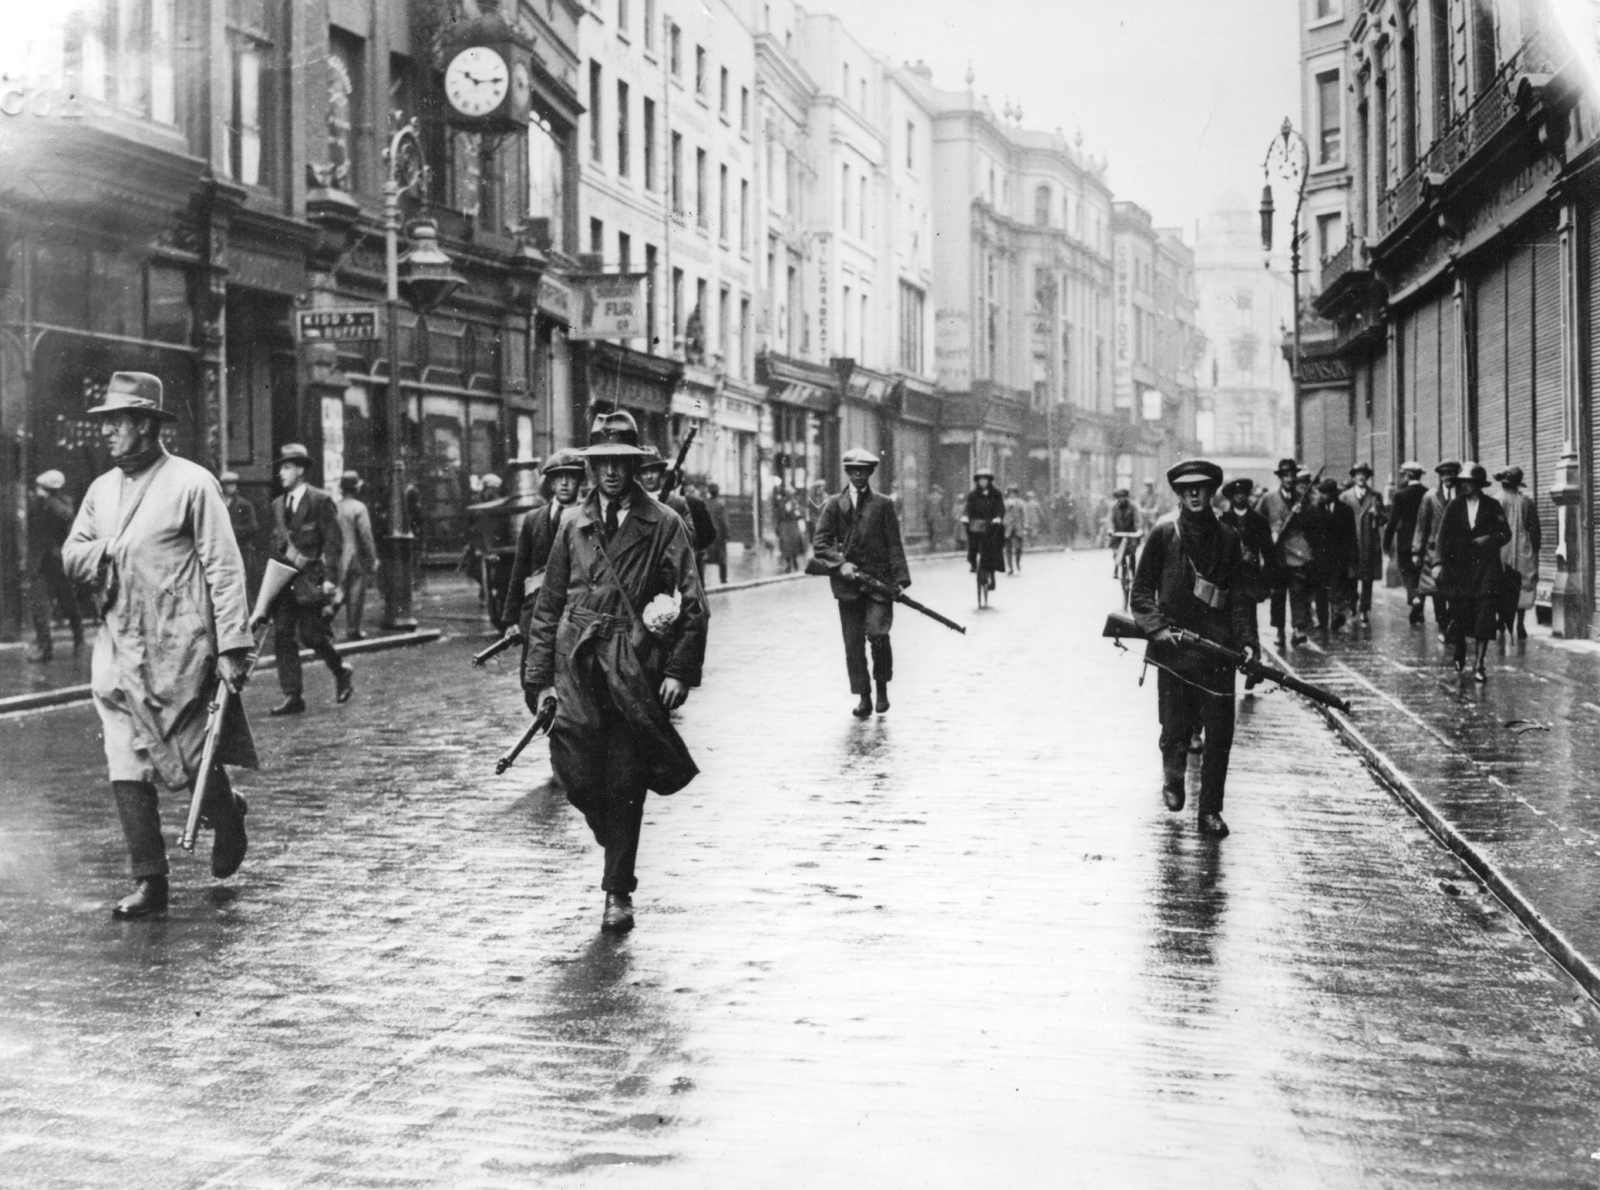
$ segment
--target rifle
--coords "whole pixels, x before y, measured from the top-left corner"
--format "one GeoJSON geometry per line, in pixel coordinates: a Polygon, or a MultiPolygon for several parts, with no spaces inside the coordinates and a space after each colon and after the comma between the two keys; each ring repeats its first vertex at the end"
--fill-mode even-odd
{"type": "Polygon", "coordinates": [[[664,502],[681,483],[682,472],[689,450],[698,431],[698,427],[692,427],[681,444],[672,466],[664,478],[658,498],[664,502]]]}
{"type": "MultiPolygon", "coordinates": [[[[936,612],[906,595],[900,590],[864,574],[858,569],[852,578],[845,580],[853,583],[861,590],[904,605],[964,635],[966,631],[965,627],[936,612]]],[[[813,557],[806,565],[805,573],[814,576],[833,576],[835,570],[820,559],[813,557]]]]}
{"type": "MultiPolygon", "coordinates": [[[[1338,710],[1348,715],[1353,713],[1349,703],[1329,691],[1295,677],[1286,672],[1200,636],[1194,632],[1169,626],[1170,633],[1182,645],[1188,646],[1214,660],[1231,666],[1245,675],[1254,683],[1263,680],[1271,681],[1321,704],[1338,710]]],[[[1119,613],[1110,613],[1107,618],[1102,635],[1115,640],[1120,648],[1122,638],[1150,641],[1150,637],[1132,617],[1119,613]]]]}
{"type": "Polygon", "coordinates": [[[475,654],[472,659],[473,666],[482,667],[491,659],[503,652],[523,643],[524,638],[520,627],[514,626],[505,635],[486,648],[475,654]]]}
{"type": "Polygon", "coordinates": [[[557,708],[557,700],[553,697],[545,699],[532,723],[514,747],[496,761],[495,774],[500,775],[509,769],[524,749],[539,735],[549,731],[555,719],[557,708]]]}

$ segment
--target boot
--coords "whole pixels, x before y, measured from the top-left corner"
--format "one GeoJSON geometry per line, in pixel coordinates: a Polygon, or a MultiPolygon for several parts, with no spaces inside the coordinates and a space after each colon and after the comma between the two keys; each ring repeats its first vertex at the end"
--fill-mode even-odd
{"type": "Polygon", "coordinates": [[[1186,777],[1186,760],[1181,756],[1177,759],[1164,759],[1163,801],[1170,812],[1178,812],[1184,808],[1186,797],[1185,781],[1186,777]]]}
{"type": "Polygon", "coordinates": [[[240,867],[247,851],[248,841],[243,819],[249,809],[244,797],[234,794],[236,812],[215,823],[211,863],[213,877],[224,879],[234,874],[240,867]]]}
{"type": "Polygon", "coordinates": [[[138,879],[134,892],[117,903],[111,914],[115,920],[135,920],[166,912],[168,907],[169,897],[168,877],[164,875],[154,875],[138,879]]]}
{"type": "Polygon", "coordinates": [[[868,718],[873,712],[873,702],[868,694],[862,693],[851,713],[856,717],[862,719],[868,718]]]}
{"type": "Polygon", "coordinates": [[[341,704],[348,702],[353,695],[353,669],[347,663],[336,676],[336,702],[341,704]]]}
{"type": "Polygon", "coordinates": [[[886,682],[880,681],[876,683],[876,696],[875,709],[878,714],[885,714],[890,708],[890,703],[888,698],[886,682]]]}
{"type": "Polygon", "coordinates": [[[1220,815],[1215,812],[1199,815],[1199,829],[1201,834],[1208,837],[1219,839],[1227,837],[1230,832],[1226,824],[1220,815]]]}
{"type": "Polygon", "coordinates": [[[269,710],[269,715],[276,717],[301,714],[305,711],[306,705],[301,695],[290,695],[285,698],[283,702],[269,710]]]}
{"type": "Polygon", "coordinates": [[[634,925],[634,915],[630,894],[607,892],[602,924],[602,933],[621,934],[630,931],[634,925]]]}

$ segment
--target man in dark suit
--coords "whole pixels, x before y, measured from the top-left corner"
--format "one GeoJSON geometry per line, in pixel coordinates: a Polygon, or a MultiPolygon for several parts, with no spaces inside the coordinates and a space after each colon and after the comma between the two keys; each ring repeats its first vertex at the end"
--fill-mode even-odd
{"type": "Polygon", "coordinates": [[[1483,494],[1488,481],[1486,469],[1477,463],[1465,463],[1455,481],[1455,494],[1442,515],[1438,538],[1439,567],[1438,592],[1448,600],[1456,672],[1464,672],[1467,656],[1466,638],[1471,635],[1477,643],[1472,675],[1477,683],[1486,683],[1486,654],[1489,641],[1495,637],[1503,570],[1502,549],[1512,540],[1512,532],[1500,502],[1483,494]]]}
{"type": "Polygon", "coordinates": [[[1418,591],[1418,564],[1412,545],[1420,509],[1429,490],[1421,481],[1425,470],[1419,462],[1407,461],[1400,466],[1401,487],[1394,497],[1389,516],[1383,531],[1383,549],[1392,553],[1406,591],[1408,604],[1410,608],[1409,622],[1413,627],[1424,623],[1424,602],[1418,591]]]}
{"type": "Polygon", "coordinates": [[[271,556],[301,572],[274,604],[275,650],[280,687],[286,699],[268,713],[277,717],[304,712],[302,668],[298,650],[302,643],[313,650],[335,677],[337,702],[347,702],[353,693],[353,670],[342,661],[332,644],[329,611],[341,577],[342,538],[335,501],[326,493],[305,483],[311,460],[304,446],[290,443],[279,450],[278,475],[285,492],[271,502],[271,556]]]}
{"type": "Polygon", "coordinates": [[[813,554],[830,573],[832,592],[838,604],[851,691],[859,697],[852,714],[864,719],[873,712],[866,653],[870,644],[878,714],[889,711],[887,687],[892,677],[893,661],[890,637],[894,604],[882,596],[867,594],[851,581],[858,571],[893,588],[905,589],[912,585],[894,503],[871,490],[869,480],[880,459],[859,447],[844,454],[843,465],[849,481],[844,491],[829,498],[821,512],[813,543],[813,554]]]}
{"type": "Polygon", "coordinates": [[[1266,518],[1251,506],[1254,490],[1253,482],[1248,478],[1238,478],[1226,484],[1221,493],[1229,502],[1229,507],[1220,514],[1219,520],[1233,529],[1239,538],[1248,581],[1240,585],[1257,603],[1266,596],[1265,571],[1273,546],[1271,527],[1266,518]]]}
{"type": "Polygon", "coordinates": [[[529,638],[534,603],[553,542],[565,517],[575,509],[587,470],[583,455],[576,449],[564,448],[552,454],[541,469],[550,498],[548,503],[532,510],[523,518],[501,617],[506,633],[520,632],[525,643],[529,638]]]}

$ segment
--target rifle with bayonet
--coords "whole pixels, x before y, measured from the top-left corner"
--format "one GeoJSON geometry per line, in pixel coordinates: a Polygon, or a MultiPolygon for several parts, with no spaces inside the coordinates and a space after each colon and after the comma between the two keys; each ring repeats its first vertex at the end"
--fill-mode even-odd
{"type": "Polygon", "coordinates": [[[557,709],[557,700],[553,697],[548,697],[540,704],[540,710],[529,727],[517,743],[504,755],[497,760],[495,768],[496,775],[501,775],[510,768],[524,749],[538,736],[549,731],[553,724],[557,709]]]}
{"type": "Polygon", "coordinates": [[[698,431],[697,427],[690,429],[680,446],[672,466],[664,477],[658,499],[664,502],[681,484],[683,469],[691,446],[698,431]]]}
{"type": "MultiPolygon", "coordinates": [[[[966,631],[965,627],[936,612],[906,595],[899,589],[869,576],[857,569],[853,575],[844,581],[850,582],[862,591],[906,606],[964,635],[966,631]]],[[[805,573],[814,576],[844,577],[836,574],[836,569],[820,559],[814,557],[806,564],[805,573]]]]}
{"type": "MultiPolygon", "coordinates": [[[[1338,710],[1348,715],[1352,713],[1351,705],[1333,693],[1247,655],[1207,639],[1191,631],[1169,626],[1168,630],[1179,647],[1185,647],[1232,667],[1245,675],[1253,683],[1264,680],[1273,682],[1321,704],[1338,710]]],[[[1150,637],[1132,617],[1119,613],[1110,613],[1107,618],[1102,636],[1114,639],[1120,648],[1122,638],[1150,641],[1150,637]]]]}

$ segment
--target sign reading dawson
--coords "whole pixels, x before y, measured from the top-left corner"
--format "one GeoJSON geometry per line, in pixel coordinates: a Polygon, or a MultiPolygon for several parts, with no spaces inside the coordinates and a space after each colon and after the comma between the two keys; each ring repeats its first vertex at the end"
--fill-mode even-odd
{"type": "Polygon", "coordinates": [[[577,318],[568,337],[574,340],[642,338],[647,332],[644,274],[629,273],[598,276],[579,276],[570,278],[577,300],[577,318]]]}

